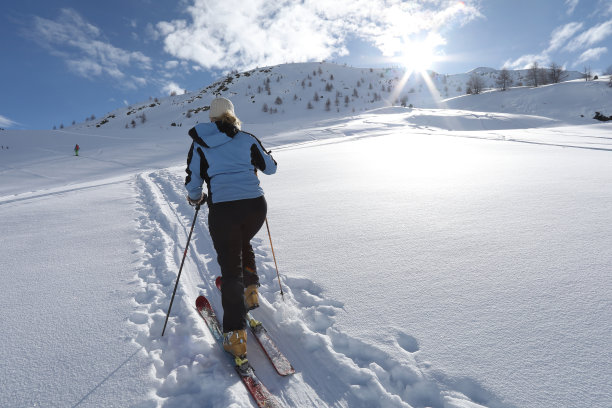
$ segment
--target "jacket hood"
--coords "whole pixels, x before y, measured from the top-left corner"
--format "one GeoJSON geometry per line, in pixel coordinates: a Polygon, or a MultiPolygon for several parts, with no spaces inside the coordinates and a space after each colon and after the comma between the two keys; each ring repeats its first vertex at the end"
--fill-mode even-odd
{"type": "Polygon", "coordinates": [[[209,148],[220,146],[232,140],[232,138],[225,133],[220,131],[216,123],[211,122],[207,123],[201,123],[190,129],[188,133],[191,138],[197,143],[204,147],[209,148]]]}

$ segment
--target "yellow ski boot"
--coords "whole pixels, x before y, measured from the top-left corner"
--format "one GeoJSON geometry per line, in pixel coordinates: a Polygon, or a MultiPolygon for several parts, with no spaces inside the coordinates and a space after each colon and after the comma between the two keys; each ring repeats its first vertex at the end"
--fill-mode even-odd
{"type": "Polygon", "coordinates": [[[253,284],[254,285],[249,285],[245,290],[245,295],[244,293],[245,300],[245,304],[247,311],[249,311],[259,307],[258,292],[258,290],[257,285],[253,284]]]}
{"type": "Polygon", "coordinates": [[[233,355],[237,366],[244,364],[247,360],[246,353],[247,355],[247,334],[245,329],[227,332],[223,333],[223,347],[225,351],[233,355]]]}

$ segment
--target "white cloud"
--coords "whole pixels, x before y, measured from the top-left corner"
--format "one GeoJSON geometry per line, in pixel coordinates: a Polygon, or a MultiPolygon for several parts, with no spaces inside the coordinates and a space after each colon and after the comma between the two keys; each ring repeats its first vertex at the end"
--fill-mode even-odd
{"type": "Polygon", "coordinates": [[[173,61],[167,61],[165,64],[165,69],[169,69],[168,70],[177,68],[179,66],[179,62],[175,60],[171,60],[173,61]]]}
{"type": "Polygon", "coordinates": [[[138,85],[141,86],[145,86],[148,82],[146,78],[142,77],[132,76],[132,80],[138,85]]]}
{"type": "Polygon", "coordinates": [[[18,123],[13,121],[6,117],[2,115],[0,115],[0,127],[7,128],[17,125],[18,123]]]}
{"type": "Polygon", "coordinates": [[[588,49],[579,56],[577,60],[572,66],[577,66],[584,63],[588,61],[594,61],[599,60],[599,58],[609,50],[605,47],[600,47],[596,48],[588,49]]]}
{"type": "Polygon", "coordinates": [[[161,90],[163,94],[167,94],[168,95],[174,92],[178,94],[182,94],[184,92],[184,88],[181,88],[177,83],[173,82],[169,82],[161,90]]]}
{"type": "Polygon", "coordinates": [[[145,39],[148,40],[156,41],[160,38],[160,34],[151,23],[147,23],[145,27],[145,39]]]}
{"type": "Polygon", "coordinates": [[[547,65],[550,61],[548,54],[544,52],[540,54],[530,54],[524,55],[514,60],[507,60],[503,66],[508,69],[526,69],[533,65],[534,61],[538,63],[538,65],[543,66],[547,65]]]}
{"type": "Polygon", "coordinates": [[[573,13],[580,0],[565,0],[565,3],[568,8],[566,12],[567,12],[568,15],[574,14],[573,13]]]}
{"type": "Polygon", "coordinates": [[[588,47],[603,40],[612,34],[612,19],[602,23],[595,26],[584,32],[570,41],[565,48],[566,50],[571,51],[576,51],[581,48],[588,47]]]}
{"type": "MultiPolygon", "coordinates": [[[[580,22],[572,22],[556,28],[552,32],[548,48],[536,54],[530,54],[524,55],[514,60],[510,60],[506,61],[505,66],[509,68],[526,68],[535,62],[541,65],[547,65],[551,62],[553,53],[561,51],[574,53],[582,50],[602,41],[612,34],[612,19],[594,26],[576,36],[578,32],[583,29],[584,24],[580,22]]],[[[607,48],[603,47],[597,48],[590,48],[586,50],[581,54],[573,65],[575,66],[589,60],[596,60],[605,52],[607,52],[607,48]]]]}
{"type": "Polygon", "coordinates": [[[248,2],[237,0],[216,1],[204,0],[192,0],[186,10],[191,20],[161,21],[156,26],[156,31],[163,38],[165,51],[179,59],[192,61],[205,68],[220,69],[244,69],[287,62],[295,62],[326,59],[347,54],[346,42],[350,38],[358,38],[371,43],[387,56],[392,56],[402,52],[403,46],[416,36],[425,36],[430,32],[435,32],[452,24],[462,24],[482,16],[471,0],[460,2],[453,0],[429,0],[425,2],[404,2],[397,0],[314,0],[273,2],[266,0],[252,0],[248,2]]]}
{"type": "Polygon", "coordinates": [[[126,76],[123,70],[136,67],[141,70],[151,70],[151,59],[140,52],[131,52],[114,46],[104,40],[100,29],[84,20],[77,12],[71,9],[62,9],[59,18],[55,21],[39,17],[35,17],[30,37],[47,49],[54,55],[64,58],[70,70],[79,75],[89,78],[107,75],[118,80],[123,80],[126,76]]]}
{"type": "Polygon", "coordinates": [[[572,22],[563,26],[555,28],[552,33],[549,47],[547,51],[550,52],[554,51],[562,47],[564,43],[577,33],[583,27],[583,23],[572,22]]]}

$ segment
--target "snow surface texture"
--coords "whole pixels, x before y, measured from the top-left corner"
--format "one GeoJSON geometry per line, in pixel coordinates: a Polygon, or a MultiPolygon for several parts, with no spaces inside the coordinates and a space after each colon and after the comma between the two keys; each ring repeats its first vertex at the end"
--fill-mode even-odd
{"type": "MultiPolygon", "coordinates": [[[[516,89],[448,100],[445,105],[422,109],[361,105],[349,116],[317,109],[302,117],[302,107],[285,105],[285,113],[262,115],[259,105],[249,109],[235,93],[238,116],[248,119],[243,127],[261,137],[280,164],[277,175],[261,178],[269,205],[269,221],[285,294],[282,301],[265,228],[253,240],[261,282],[261,307],[253,313],[263,322],[298,372],[289,378],[278,377],[254,341],[249,342],[249,358],[268,387],[287,407],[610,407],[612,375],[612,247],[612,138],[609,124],[595,122],[581,112],[612,113],[606,79],[590,83],[575,81],[537,89],[516,89]],[[579,112],[569,99],[582,101],[579,112]]],[[[126,130],[119,120],[98,127],[83,124],[59,131],[0,131],[0,152],[1,296],[0,406],[139,407],[252,407],[253,403],[195,311],[194,298],[204,293],[222,314],[214,279],[220,273],[207,229],[207,210],[203,207],[196,225],[165,337],[160,336],[194,212],[186,202],[183,183],[190,122],[169,126],[169,119],[182,116],[192,105],[170,98],[147,110],[147,122],[126,130]],[[75,143],[81,145],[80,157],[70,157],[75,143]]],[[[295,65],[276,68],[296,81],[313,66],[295,65]]],[[[335,81],[352,79],[353,71],[333,67],[335,81]]],[[[116,118],[128,117],[126,110],[114,112],[116,118]]]]}

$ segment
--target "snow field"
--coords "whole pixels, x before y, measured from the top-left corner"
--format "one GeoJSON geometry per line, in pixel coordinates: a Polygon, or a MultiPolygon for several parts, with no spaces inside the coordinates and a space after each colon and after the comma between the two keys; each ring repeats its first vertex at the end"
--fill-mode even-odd
{"type": "MultiPolygon", "coordinates": [[[[604,382],[611,370],[604,368],[610,336],[609,314],[611,251],[605,236],[612,236],[610,221],[612,197],[608,188],[612,170],[607,151],[590,150],[590,139],[603,136],[601,143],[610,143],[598,127],[582,128],[582,144],[577,133],[572,135],[578,148],[560,148],[505,142],[484,131],[475,135],[487,140],[464,139],[463,133],[431,131],[426,134],[402,133],[380,124],[380,136],[283,152],[285,177],[264,179],[271,200],[305,204],[295,207],[271,206],[270,218],[282,229],[277,233],[286,238],[277,247],[285,254],[283,268],[321,283],[327,293],[337,293],[336,300],[348,305],[346,314],[338,314],[335,327],[379,348],[392,349],[389,333],[400,330],[419,340],[419,361],[429,361],[437,385],[478,390],[469,397],[486,406],[497,406],[500,400],[508,403],[508,384],[520,384],[521,391],[510,398],[518,406],[549,406],[552,398],[563,406],[603,404],[607,400],[604,382]],[[290,227],[296,218],[302,220],[299,232],[290,227]],[[342,252],[327,242],[343,242],[342,252]],[[562,383],[553,396],[546,392],[562,383]],[[299,187],[289,181],[300,179],[299,187]],[[359,316],[359,326],[351,316],[359,316]]],[[[529,129],[524,135],[535,137],[544,129],[529,129]]],[[[555,128],[560,135],[567,129],[555,128]]]]}
{"type": "MultiPolygon", "coordinates": [[[[214,258],[214,250],[206,229],[206,209],[202,209],[195,229],[165,337],[160,336],[176,273],[178,269],[191,220],[188,215],[195,211],[184,201],[182,167],[140,175],[137,182],[143,214],[139,216],[143,264],[138,274],[143,284],[135,299],[139,306],[129,319],[142,330],[137,340],[153,359],[156,375],[160,380],[157,393],[165,406],[195,406],[205,399],[207,406],[222,406],[230,403],[236,406],[250,406],[249,398],[226,359],[195,312],[192,304],[201,292],[210,298],[221,316],[220,297],[214,286],[214,277],[220,274],[214,258]],[[205,385],[214,382],[214,388],[205,385]]],[[[289,406],[425,406],[447,400],[447,406],[471,406],[467,397],[458,391],[444,392],[419,368],[411,353],[419,351],[415,339],[404,333],[397,333],[403,355],[401,359],[351,337],[334,328],[335,315],[342,312],[342,304],[323,298],[322,289],[311,281],[303,278],[283,278],[285,301],[281,300],[273,263],[264,237],[260,232],[254,242],[261,283],[262,305],[254,314],[265,322],[267,328],[299,372],[290,378],[281,378],[276,375],[252,338],[249,343],[249,355],[263,382],[289,406]]]]}
{"type": "MultiPolygon", "coordinates": [[[[254,241],[261,281],[262,305],[256,312],[298,371],[293,377],[279,378],[252,338],[249,344],[250,359],[272,392],[288,406],[311,407],[610,407],[611,297],[612,175],[610,123],[594,122],[589,115],[598,110],[610,114],[610,90],[603,81],[585,83],[578,81],[538,89],[520,88],[452,99],[428,109],[383,108],[362,112],[387,102],[368,103],[364,94],[354,116],[339,117],[318,107],[304,115],[303,102],[283,104],[283,113],[262,116],[260,106],[241,97],[267,76],[259,72],[252,83],[241,77],[228,90],[246,130],[258,135],[280,163],[278,174],[261,178],[269,205],[269,220],[286,298],[282,302],[265,227],[254,241]]],[[[0,152],[0,277],[2,284],[0,331],[6,336],[0,347],[0,406],[250,407],[254,405],[193,308],[197,294],[206,294],[220,313],[220,299],[212,281],[220,274],[206,225],[206,208],[200,211],[165,336],[160,336],[194,211],[185,201],[183,182],[189,126],[206,116],[201,112],[186,120],[185,109],[204,106],[212,95],[167,98],[146,111],[148,122],[124,130],[127,108],[117,109],[117,119],[98,128],[79,125],[59,131],[0,131],[2,144],[11,148],[0,152]],[[71,156],[74,143],[81,144],[80,157],[71,156]],[[168,122],[180,120],[183,127],[170,127],[168,122]]],[[[295,85],[309,70],[289,65],[270,74],[295,85]]],[[[350,85],[365,74],[357,71],[354,78],[334,66],[334,76],[350,85]]],[[[307,89],[297,96],[310,98],[314,89],[307,89]]]]}
{"type": "Polygon", "coordinates": [[[47,407],[150,406],[146,402],[152,395],[153,385],[148,368],[149,362],[142,348],[131,340],[139,333],[127,324],[133,306],[129,296],[135,289],[129,273],[134,258],[131,251],[130,239],[135,239],[131,215],[124,210],[132,207],[134,200],[133,187],[127,178],[101,181],[97,184],[85,183],[43,194],[31,194],[14,197],[0,203],[0,219],[2,223],[2,285],[0,330],[3,336],[0,352],[0,407],[43,406],[47,407]]]}

